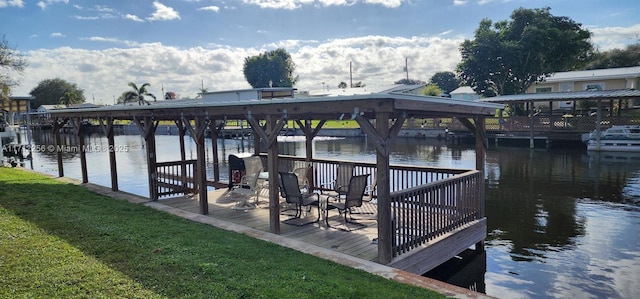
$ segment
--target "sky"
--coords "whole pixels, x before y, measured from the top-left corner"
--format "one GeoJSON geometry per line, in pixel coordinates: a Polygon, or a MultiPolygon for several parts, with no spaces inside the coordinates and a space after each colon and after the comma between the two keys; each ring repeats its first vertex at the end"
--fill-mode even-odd
{"type": "Polygon", "coordinates": [[[640,41],[640,0],[325,0],[0,0],[0,32],[11,47],[25,56],[28,66],[22,74],[8,73],[11,78],[21,83],[12,90],[13,96],[25,96],[44,79],[61,78],[82,88],[88,103],[112,104],[116,98],[129,89],[128,82],[151,84],[149,91],[161,99],[164,92],[174,91],[182,98],[194,98],[202,87],[212,91],[250,88],[241,71],[245,58],[279,48],[287,50],[296,66],[294,74],[299,77],[296,87],[301,91],[318,91],[336,88],[340,82],[361,82],[367,86],[386,85],[407,77],[406,65],[410,79],[428,81],[436,72],[453,71],[460,60],[459,45],[466,39],[471,39],[481,20],[487,18],[495,22],[509,19],[514,9],[550,7],[552,15],[569,17],[593,33],[592,41],[600,51],[623,47],[640,41]]]}

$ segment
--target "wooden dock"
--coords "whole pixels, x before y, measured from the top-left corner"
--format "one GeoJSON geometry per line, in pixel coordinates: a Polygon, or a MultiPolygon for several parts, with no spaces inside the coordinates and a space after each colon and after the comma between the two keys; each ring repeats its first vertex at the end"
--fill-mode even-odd
{"type": "MultiPolygon", "coordinates": [[[[361,227],[354,225],[344,226],[344,217],[335,210],[330,211],[329,218],[330,228],[326,227],[323,221],[302,226],[292,225],[281,223],[281,236],[304,242],[362,259],[376,262],[378,255],[378,246],[372,240],[377,237],[378,230],[376,218],[376,203],[365,202],[361,208],[354,209],[354,212],[363,214],[354,214],[356,221],[367,226],[361,227]]],[[[264,189],[261,194],[259,203],[255,209],[243,210],[232,209],[237,201],[230,196],[225,188],[208,192],[209,212],[208,216],[267,232],[269,231],[269,210],[267,200],[268,190],[264,189]]],[[[199,213],[199,203],[197,197],[180,196],[166,199],[159,199],[159,203],[176,208],[195,213],[199,213]]],[[[313,219],[317,217],[317,209],[313,206],[305,218],[313,219]]],[[[284,210],[280,216],[281,222],[291,217],[285,214],[293,211],[284,210]]]]}

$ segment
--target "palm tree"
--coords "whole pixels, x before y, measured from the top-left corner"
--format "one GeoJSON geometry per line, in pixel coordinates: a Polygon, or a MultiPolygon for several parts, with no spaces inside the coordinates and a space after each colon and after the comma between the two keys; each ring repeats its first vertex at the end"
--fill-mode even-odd
{"type": "Polygon", "coordinates": [[[134,90],[126,92],[123,104],[126,104],[126,102],[132,102],[137,101],[139,105],[145,104],[150,105],[150,103],[145,99],[145,95],[151,97],[156,101],[156,96],[148,92],[147,89],[150,85],[149,83],[145,83],[139,88],[135,83],[131,82],[128,85],[134,90]]]}
{"type": "Polygon", "coordinates": [[[60,104],[65,105],[65,107],[69,107],[72,104],[76,103],[78,99],[78,95],[75,92],[71,91],[67,91],[59,100],[60,104]]]}
{"type": "Polygon", "coordinates": [[[197,96],[195,97],[199,98],[202,97],[203,94],[208,92],[208,89],[206,88],[200,88],[198,94],[197,92],[197,96]]]}

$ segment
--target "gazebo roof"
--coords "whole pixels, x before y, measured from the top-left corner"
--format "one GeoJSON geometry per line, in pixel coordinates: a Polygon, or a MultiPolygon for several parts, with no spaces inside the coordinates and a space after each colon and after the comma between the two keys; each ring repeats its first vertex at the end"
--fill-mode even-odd
{"type": "Polygon", "coordinates": [[[630,89],[619,89],[617,90],[587,91],[565,92],[533,93],[501,96],[479,99],[478,101],[483,102],[500,103],[542,101],[561,101],[599,99],[617,99],[636,98],[640,97],[640,90],[630,89]]]}
{"type": "Polygon", "coordinates": [[[254,117],[262,118],[267,115],[281,115],[285,112],[289,119],[334,119],[340,117],[350,118],[356,113],[370,117],[375,117],[375,113],[384,112],[390,113],[391,117],[397,117],[401,115],[419,117],[468,117],[478,115],[490,116],[495,113],[495,109],[504,107],[500,104],[468,101],[447,98],[415,95],[391,92],[387,93],[345,96],[326,97],[282,98],[265,100],[206,102],[200,99],[185,101],[163,101],[162,104],[109,106],[87,109],[63,109],[51,111],[52,117],[73,117],[94,118],[111,117],[115,119],[130,119],[134,117],[150,116],[157,120],[172,120],[184,116],[206,116],[218,119],[244,119],[249,113],[254,117]]]}

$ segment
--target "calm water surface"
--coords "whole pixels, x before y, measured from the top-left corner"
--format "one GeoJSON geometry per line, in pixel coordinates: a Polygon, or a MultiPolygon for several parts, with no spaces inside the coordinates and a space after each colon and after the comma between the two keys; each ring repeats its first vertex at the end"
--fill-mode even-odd
{"type": "MultiPolygon", "coordinates": [[[[485,253],[480,255],[462,256],[426,275],[503,298],[637,298],[640,294],[640,164],[640,157],[589,156],[585,150],[533,150],[517,148],[492,148],[487,153],[485,171],[487,190],[486,212],[488,228],[485,253]]],[[[448,144],[434,140],[398,139],[392,147],[391,164],[421,165],[460,168],[475,168],[475,153],[472,146],[448,144]]],[[[140,136],[116,136],[116,144],[126,146],[126,150],[117,153],[119,184],[121,190],[148,197],[144,143],[140,136]]],[[[375,147],[365,138],[315,140],[314,145],[315,157],[375,162],[375,147]]],[[[93,152],[87,154],[89,182],[110,187],[108,152],[93,152]]],[[[176,136],[157,136],[158,161],[174,161],[179,157],[179,143],[176,136]]],[[[38,171],[57,175],[56,156],[45,152],[35,152],[31,163],[26,166],[38,171]]],[[[220,160],[225,163],[228,155],[253,150],[247,147],[251,142],[236,140],[219,140],[220,160]]],[[[279,143],[281,153],[304,156],[304,143],[297,138],[287,137],[279,143]]],[[[64,159],[65,176],[80,179],[80,163],[77,155],[69,154],[64,159]]],[[[105,138],[93,135],[86,141],[97,148],[108,145],[105,138]]],[[[34,134],[35,144],[51,144],[51,135],[34,134]]],[[[187,158],[195,158],[195,145],[187,138],[187,158]]],[[[221,170],[221,178],[227,180],[226,164],[221,170]]],[[[208,160],[212,154],[208,148],[208,160]]]]}

